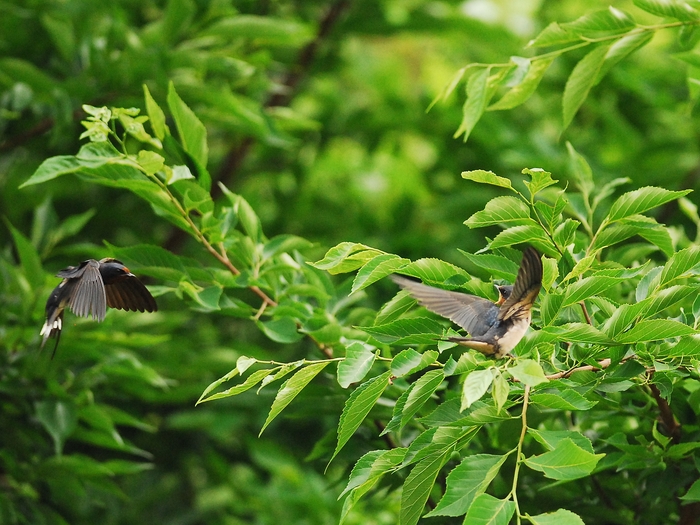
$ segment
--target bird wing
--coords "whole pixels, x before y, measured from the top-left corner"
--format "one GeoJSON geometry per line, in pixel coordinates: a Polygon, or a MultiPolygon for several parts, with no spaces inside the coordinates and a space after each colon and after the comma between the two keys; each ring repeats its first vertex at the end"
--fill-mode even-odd
{"type": "Polygon", "coordinates": [[[118,280],[111,284],[105,286],[107,304],[109,307],[128,311],[151,312],[157,311],[157,305],[155,300],[145,286],[135,275],[129,275],[126,277],[118,280]]]}
{"type": "Polygon", "coordinates": [[[498,319],[503,321],[529,311],[541,288],[542,280],[542,264],[540,255],[533,247],[528,247],[523,254],[523,256],[512,292],[510,296],[501,306],[498,315],[498,319]]]}
{"type": "Polygon", "coordinates": [[[74,314],[83,317],[89,317],[92,313],[92,317],[100,322],[104,320],[106,311],[106,299],[104,285],[99,269],[99,263],[91,259],[81,264],[78,270],[81,270],[79,274],[71,279],[75,279],[75,288],[70,299],[69,305],[74,314]]]}
{"type": "Polygon", "coordinates": [[[435,313],[449,319],[466,330],[472,336],[481,336],[488,330],[495,319],[498,308],[495,304],[488,300],[477,296],[435,288],[397,275],[391,275],[393,281],[407,291],[423,306],[435,313]]]}

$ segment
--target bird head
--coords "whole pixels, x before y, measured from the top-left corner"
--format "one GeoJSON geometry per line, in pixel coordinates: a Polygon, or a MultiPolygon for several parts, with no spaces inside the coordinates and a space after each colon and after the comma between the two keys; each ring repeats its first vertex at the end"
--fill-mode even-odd
{"type": "Polygon", "coordinates": [[[500,306],[511,296],[513,289],[513,285],[497,285],[496,288],[499,294],[499,299],[496,304],[500,306]]]}
{"type": "Polygon", "coordinates": [[[133,275],[130,271],[124,264],[117,260],[112,258],[104,258],[99,261],[100,266],[99,269],[100,273],[105,284],[110,284],[133,275]]]}

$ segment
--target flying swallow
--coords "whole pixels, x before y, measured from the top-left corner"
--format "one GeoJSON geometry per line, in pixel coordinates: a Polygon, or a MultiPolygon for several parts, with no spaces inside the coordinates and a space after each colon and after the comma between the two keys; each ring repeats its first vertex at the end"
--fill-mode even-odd
{"type": "Polygon", "coordinates": [[[470,337],[450,337],[449,340],[498,358],[505,356],[516,346],[526,333],[531,321],[531,308],[540,291],[542,282],[542,264],[540,254],[533,248],[529,247],[525,250],[514,285],[497,287],[499,294],[499,302],[495,303],[481,297],[432,287],[394,274],[391,278],[427,309],[452,321],[466,330],[470,337]]]}
{"type": "Polygon", "coordinates": [[[157,304],[148,290],[129,269],[116,259],[104,258],[99,261],[92,259],[86,260],[78,266],[71,266],[60,271],[55,275],[63,279],[50,295],[46,304],[46,320],[39,334],[43,336],[41,344],[42,349],[49,338],[56,338],[52,358],[56,351],[62,329],[64,308],[69,307],[77,316],[90,317],[100,322],[104,320],[107,306],[128,311],[152,312],[157,311],[157,304]]]}

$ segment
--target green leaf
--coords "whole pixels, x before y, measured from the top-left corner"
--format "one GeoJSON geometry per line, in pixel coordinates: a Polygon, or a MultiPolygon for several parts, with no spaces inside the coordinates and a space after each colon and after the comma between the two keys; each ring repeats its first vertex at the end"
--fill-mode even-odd
{"type": "Polygon", "coordinates": [[[464,222],[470,229],[494,225],[509,224],[535,224],[530,217],[530,210],[526,203],[519,199],[511,196],[501,196],[490,200],[482,211],[477,212],[464,222]]]}
{"type": "Polygon", "coordinates": [[[511,109],[527,101],[536,90],[542,78],[549,67],[556,57],[555,56],[532,60],[527,73],[524,78],[501,97],[498,101],[487,108],[490,111],[511,109]]]}
{"type": "Polygon", "coordinates": [[[577,281],[569,286],[566,291],[562,304],[562,308],[578,303],[592,296],[598,295],[623,281],[624,279],[615,277],[605,276],[596,276],[594,275],[577,281]]]}
{"type": "Polygon", "coordinates": [[[65,441],[74,431],[77,426],[77,413],[75,405],[66,401],[50,400],[35,402],[36,418],[51,436],[54,442],[54,449],[57,456],[61,455],[65,441]]]}
{"type": "Polygon", "coordinates": [[[568,127],[576,113],[587,97],[590,90],[594,85],[599,72],[603,64],[609,46],[604,45],[600,45],[587,54],[582,60],[577,63],[568,79],[564,90],[563,101],[563,127],[564,131],[568,127]]]}
{"type": "Polygon", "coordinates": [[[304,238],[289,234],[282,234],[274,237],[265,244],[263,248],[263,256],[265,259],[269,259],[278,255],[292,252],[295,250],[302,250],[312,246],[314,244],[304,238]]]}
{"type": "Polygon", "coordinates": [[[358,387],[350,396],[347,400],[342,411],[338,428],[338,441],[329,463],[329,465],[355,432],[377,401],[389,383],[391,375],[391,370],[380,375],[370,379],[358,387]]]}
{"type": "Polygon", "coordinates": [[[419,278],[427,283],[433,283],[437,284],[455,280],[461,284],[461,283],[470,279],[469,275],[461,268],[449,263],[433,258],[424,258],[413,262],[401,269],[401,273],[407,275],[419,278]]]}
{"type": "Polygon", "coordinates": [[[444,453],[429,456],[416,464],[406,479],[403,487],[401,499],[400,525],[415,525],[418,521],[423,511],[438,474],[451,455],[452,449],[448,448],[444,453]]]}
{"type": "Polygon", "coordinates": [[[540,514],[535,516],[528,516],[528,520],[534,525],[585,525],[583,520],[576,514],[566,509],[559,509],[554,512],[540,514]]]}
{"type": "Polygon", "coordinates": [[[148,114],[152,129],[157,138],[162,141],[166,135],[170,135],[170,131],[166,123],[166,118],[163,111],[153,98],[147,86],[144,83],[143,87],[146,110],[148,114]]]}
{"type": "Polygon", "coordinates": [[[252,39],[256,42],[256,46],[279,46],[300,47],[312,38],[314,34],[310,27],[297,21],[269,16],[247,15],[239,14],[235,16],[228,16],[219,20],[204,31],[203,35],[223,36],[226,40],[240,38],[252,39]]]}
{"type": "Polygon", "coordinates": [[[422,358],[422,354],[412,349],[405,349],[394,357],[391,363],[391,371],[393,376],[398,378],[413,372],[414,369],[421,364],[422,358]]]}
{"type": "Polygon", "coordinates": [[[272,340],[279,343],[287,344],[296,342],[302,339],[304,335],[298,332],[297,326],[294,320],[289,317],[281,317],[283,318],[273,320],[266,322],[257,321],[256,323],[266,336],[272,340]]]}
{"type": "Polygon", "coordinates": [[[654,319],[641,321],[628,331],[619,334],[614,338],[617,342],[625,344],[660,340],[670,338],[697,334],[698,332],[691,327],[678,321],[667,319],[654,319]]]}
{"type": "Polygon", "coordinates": [[[660,352],[660,355],[676,358],[692,357],[699,358],[700,356],[700,336],[691,336],[683,338],[677,343],[672,345],[668,348],[660,352]]]}
{"type": "Polygon", "coordinates": [[[594,454],[585,450],[580,447],[570,438],[565,438],[558,443],[555,449],[538,456],[531,456],[523,461],[529,467],[533,469],[544,473],[545,477],[558,480],[569,480],[576,479],[587,476],[593,471],[598,462],[605,454],[594,454]]]}
{"type": "Polygon", "coordinates": [[[210,401],[231,397],[242,393],[250,389],[262,381],[266,377],[270,375],[275,369],[261,369],[254,372],[249,376],[248,376],[243,383],[236,385],[224,391],[205,397],[204,398],[204,393],[197,402],[197,404],[210,401]]]}
{"type": "Polygon", "coordinates": [[[504,188],[511,189],[512,185],[510,179],[499,176],[490,171],[482,170],[473,170],[471,171],[466,171],[461,173],[462,178],[480,183],[492,185],[504,188]]]}
{"type": "Polygon", "coordinates": [[[460,249],[459,251],[474,265],[487,271],[494,277],[509,280],[507,281],[514,282],[519,268],[519,264],[503,256],[492,254],[471,254],[460,249]]]}
{"type": "Polygon", "coordinates": [[[453,137],[456,138],[463,134],[465,143],[471,132],[485,110],[488,99],[488,81],[490,73],[490,67],[479,69],[470,76],[467,83],[467,98],[462,109],[463,119],[453,137]]]}
{"type": "Polygon", "coordinates": [[[542,251],[549,253],[556,253],[551,244],[549,239],[539,225],[521,225],[508,228],[502,231],[493,239],[489,245],[490,250],[494,250],[498,248],[509,247],[517,244],[526,243],[534,245],[542,251]]]}
{"type": "Polygon", "coordinates": [[[432,319],[421,317],[406,319],[399,319],[390,323],[382,325],[369,327],[357,327],[361,330],[369,334],[382,343],[391,344],[428,344],[435,343],[439,336],[436,334],[442,334],[443,328],[441,323],[432,319]]]}
{"type": "Polygon", "coordinates": [[[178,95],[175,89],[174,85],[171,80],[168,86],[167,103],[174,120],[178,133],[179,138],[184,150],[189,154],[196,163],[200,174],[199,182],[208,192],[211,186],[211,179],[206,171],[206,167],[208,162],[208,149],[206,128],[193,112],[178,95]]]}
{"type": "Polygon", "coordinates": [[[441,516],[461,516],[467,512],[475,497],[484,493],[488,486],[498,473],[500,468],[509,455],[500,456],[485,454],[476,454],[464,458],[460,464],[451,471],[446,480],[446,489],[444,495],[435,508],[424,517],[441,516]]]}
{"type": "Polygon", "coordinates": [[[675,253],[665,264],[661,274],[659,286],[664,286],[675,279],[684,277],[688,272],[700,264],[700,247],[696,246],[692,246],[675,253]]]}
{"type": "Polygon", "coordinates": [[[475,498],[466,515],[464,522],[465,524],[494,525],[508,525],[515,511],[515,502],[508,500],[500,500],[486,493],[483,493],[475,498]]]}
{"type": "Polygon", "coordinates": [[[387,324],[393,322],[406,312],[410,310],[415,304],[415,300],[405,291],[400,291],[396,296],[383,306],[377,314],[374,324],[377,325],[387,324]]]}
{"type": "Polygon", "coordinates": [[[577,41],[581,39],[575,34],[562,28],[558,23],[552,22],[534,39],[529,42],[527,47],[545,47],[565,44],[577,41]]]}
{"type": "Polygon", "coordinates": [[[327,271],[332,274],[346,273],[355,270],[359,268],[375,257],[384,253],[363,244],[348,242],[343,242],[332,248],[327,252],[323,259],[311,264],[316,268],[327,271]]]}
{"type": "Polygon", "coordinates": [[[602,36],[620,33],[624,33],[636,27],[634,19],[627,13],[611,6],[606,9],[592,12],[583,16],[572,22],[559,24],[563,29],[590,38],[598,38],[602,36]]]}
{"type": "Polygon", "coordinates": [[[498,373],[494,379],[492,389],[492,396],[499,412],[500,412],[507,402],[510,391],[510,384],[504,376],[505,375],[498,373]]]}
{"type": "MultiPolygon", "coordinates": [[[[539,430],[528,428],[527,432],[548,449],[551,450],[555,449],[560,442],[565,439],[570,439],[581,448],[591,453],[595,453],[590,439],[579,432],[575,431],[547,430],[539,430]]],[[[566,392],[570,390],[565,390],[562,392],[566,392]]]]}
{"type": "Polygon", "coordinates": [[[346,388],[351,384],[362,380],[371,368],[377,355],[373,351],[364,344],[359,342],[354,342],[347,346],[345,359],[338,363],[337,374],[337,378],[338,382],[342,388],[346,388]]]}
{"type": "Polygon", "coordinates": [[[654,31],[646,31],[637,33],[632,32],[615,41],[609,48],[602,66],[598,73],[596,84],[618,63],[632,53],[645,45],[651,41],[654,35],[654,31]]]}
{"type": "Polygon", "coordinates": [[[376,450],[368,452],[357,461],[350,474],[348,483],[342,493],[340,494],[339,499],[352,490],[374,479],[377,479],[387,472],[395,468],[402,463],[406,453],[406,448],[398,448],[389,450],[376,450]]]}
{"type": "Polygon", "coordinates": [[[682,500],[691,502],[700,501],[700,480],[696,480],[684,495],[679,497],[682,500]]]}
{"type": "Polygon", "coordinates": [[[536,333],[541,334],[544,341],[562,341],[572,343],[609,344],[614,343],[607,335],[595,327],[586,323],[567,323],[567,324],[556,326],[548,326],[536,333]]]}
{"type": "Polygon", "coordinates": [[[186,266],[190,261],[174,254],[167,250],[159,246],[142,244],[126,247],[119,247],[107,244],[115,257],[127,263],[134,269],[138,269],[138,273],[166,280],[177,282],[187,275],[187,271],[186,266]]]}
{"type": "Polygon", "coordinates": [[[313,363],[299,370],[288,380],[284,383],[278,392],[272,405],[265,422],[259,433],[260,436],[267,427],[293,400],[310,382],[317,375],[330,363],[329,361],[313,363]]]}
{"type": "Polygon", "coordinates": [[[626,193],[621,196],[613,203],[606,219],[607,222],[614,222],[623,219],[632,215],[640,214],[648,210],[685,196],[693,190],[673,191],[667,190],[663,188],[646,186],[626,193]]]}
{"type": "Polygon", "coordinates": [[[535,392],[530,396],[533,403],[549,408],[559,410],[583,411],[591,409],[598,402],[588,400],[577,391],[570,389],[559,390],[535,392]]]}
{"type": "Polygon", "coordinates": [[[533,387],[548,381],[540,365],[536,361],[529,359],[521,359],[517,361],[517,365],[506,370],[516,379],[526,385],[533,387]]]}
{"type": "Polygon", "coordinates": [[[353,282],[351,293],[354,293],[395,272],[394,271],[407,265],[410,261],[393,254],[383,254],[374,258],[362,267],[358,272],[353,282]]]}
{"type": "Polygon", "coordinates": [[[40,257],[36,249],[32,244],[30,240],[26,237],[18,230],[6,219],[5,222],[12,235],[23,272],[30,286],[35,287],[39,287],[44,283],[45,279],[40,257]]]}
{"type": "Polygon", "coordinates": [[[486,392],[493,381],[494,377],[494,370],[491,368],[483,370],[475,370],[469,373],[464,381],[462,391],[460,411],[463,411],[481,398],[486,392]]]}
{"type": "Polygon", "coordinates": [[[685,21],[695,21],[700,19],[700,13],[696,10],[687,2],[680,0],[634,0],[633,3],[641,9],[655,15],[662,17],[670,17],[685,21]]]}
{"type": "Polygon", "coordinates": [[[401,421],[400,428],[406,425],[427,401],[433,394],[443,381],[445,377],[442,369],[428,371],[416,381],[407,398],[401,416],[401,421]]]}

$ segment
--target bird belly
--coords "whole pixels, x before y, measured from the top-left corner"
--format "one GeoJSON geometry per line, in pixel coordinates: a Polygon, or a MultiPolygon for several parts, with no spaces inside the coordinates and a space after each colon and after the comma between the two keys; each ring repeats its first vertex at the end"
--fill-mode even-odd
{"type": "Polygon", "coordinates": [[[515,320],[509,330],[503,336],[498,339],[498,346],[497,357],[502,357],[511,352],[524,336],[527,331],[530,324],[530,317],[528,317],[515,320]]]}

